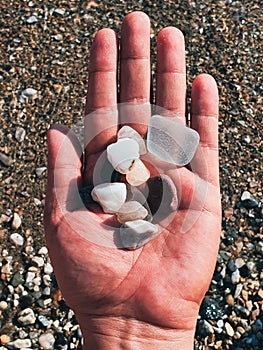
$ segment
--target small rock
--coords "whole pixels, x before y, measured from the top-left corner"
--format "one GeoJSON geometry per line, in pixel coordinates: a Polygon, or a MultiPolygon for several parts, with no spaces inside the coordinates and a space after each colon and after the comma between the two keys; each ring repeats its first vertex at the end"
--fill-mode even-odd
{"type": "Polygon", "coordinates": [[[130,221],[126,223],[120,227],[120,248],[124,248],[133,250],[141,247],[151,240],[158,232],[158,227],[152,223],[142,220],[137,220],[135,221],[130,221]]]}
{"type": "Polygon", "coordinates": [[[54,10],[54,14],[58,15],[59,16],[63,17],[65,13],[65,10],[61,8],[58,8],[54,10]]]}
{"type": "Polygon", "coordinates": [[[245,265],[245,261],[241,258],[238,258],[235,260],[235,264],[238,269],[245,265]]]}
{"type": "Polygon", "coordinates": [[[231,280],[233,284],[237,284],[240,280],[240,272],[237,268],[231,275],[231,280]]]}
{"type": "MultiPolygon", "coordinates": [[[[62,85],[58,84],[53,84],[53,88],[56,93],[58,94],[62,91],[63,87],[62,85]]],[[[63,40],[63,37],[60,39],[63,40]]]]}
{"type": "Polygon", "coordinates": [[[18,127],[16,128],[15,137],[18,142],[20,142],[24,141],[24,140],[26,133],[25,129],[21,127],[18,127]]]}
{"type": "Polygon", "coordinates": [[[250,192],[246,191],[244,191],[241,197],[241,202],[244,207],[248,209],[250,209],[258,207],[260,205],[260,201],[258,199],[251,196],[250,192]]]}
{"type": "Polygon", "coordinates": [[[12,286],[16,288],[17,287],[20,285],[22,285],[24,283],[24,279],[23,275],[19,272],[18,272],[14,274],[11,281],[12,286]]]}
{"type": "Polygon", "coordinates": [[[129,184],[133,186],[139,186],[146,182],[150,177],[150,173],[146,166],[144,164],[140,159],[136,159],[138,160],[135,160],[131,169],[126,175],[126,179],[129,184]]]}
{"type": "Polygon", "coordinates": [[[137,142],[135,140],[127,138],[121,138],[115,143],[110,144],[107,148],[107,157],[109,161],[112,165],[114,169],[123,174],[127,174],[131,169],[135,160],[139,158],[139,146],[137,142]]]}
{"type": "Polygon", "coordinates": [[[21,349],[30,348],[32,344],[30,339],[16,339],[16,340],[9,343],[8,345],[9,347],[9,345],[15,347],[13,348],[21,349]]]}
{"type": "Polygon", "coordinates": [[[26,325],[30,325],[35,323],[36,319],[34,312],[31,308],[26,308],[19,313],[18,318],[19,323],[20,323],[25,326],[26,325]]]}
{"type": "Polygon", "coordinates": [[[227,304],[232,306],[233,304],[234,306],[235,301],[233,296],[230,294],[229,293],[226,297],[226,300],[227,304]]]}
{"type": "Polygon", "coordinates": [[[119,210],[117,214],[117,220],[121,223],[123,224],[127,221],[141,220],[145,218],[148,214],[148,212],[139,202],[135,201],[131,201],[124,203],[119,210]]]}
{"type": "Polygon", "coordinates": [[[123,183],[106,183],[95,186],[91,193],[93,200],[99,203],[105,213],[114,213],[118,212],[120,208],[124,203],[126,199],[127,193],[126,185],[123,183]]]}
{"type": "Polygon", "coordinates": [[[237,284],[236,289],[234,294],[234,298],[237,298],[240,294],[242,290],[243,286],[242,283],[238,283],[240,284],[237,284]]]}
{"type": "Polygon", "coordinates": [[[45,266],[44,265],[44,259],[41,257],[35,256],[32,258],[32,262],[33,262],[39,267],[45,266]]]}
{"type": "Polygon", "coordinates": [[[1,302],[0,300],[0,310],[2,311],[7,309],[8,307],[8,305],[6,301],[2,300],[1,302]]]}
{"type": "Polygon", "coordinates": [[[244,201],[250,198],[251,197],[251,193],[249,191],[245,191],[242,193],[241,200],[242,201],[244,201]]]}
{"type": "Polygon", "coordinates": [[[38,177],[40,177],[45,170],[46,172],[47,167],[38,167],[40,168],[36,168],[36,170],[35,170],[38,177]]]}
{"type": "Polygon", "coordinates": [[[118,132],[117,137],[118,135],[118,139],[125,138],[129,138],[133,139],[138,143],[139,147],[139,151],[140,155],[147,153],[147,151],[144,139],[142,137],[137,131],[132,128],[128,126],[123,126],[118,132]]]}
{"type": "Polygon", "coordinates": [[[32,88],[28,88],[22,91],[22,98],[24,98],[26,100],[33,100],[37,97],[38,91],[32,88]]]}
{"type": "Polygon", "coordinates": [[[0,153],[0,160],[3,164],[7,166],[11,166],[14,161],[11,157],[8,156],[1,152],[0,153]]]}
{"type": "Polygon", "coordinates": [[[40,336],[38,341],[39,341],[40,346],[45,350],[52,350],[54,349],[55,339],[53,335],[54,334],[49,333],[45,333],[40,336]]]}
{"type": "Polygon", "coordinates": [[[41,202],[38,198],[34,198],[33,200],[35,205],[37,206],[41,206],[42,203],[41,202]]]}
{"type": "MultiPolygon", "coordinates": [[[[0,335],[0,342],[3,346],[4,345],[8,344],[11,340],[11,339],[8,335],[4,334],[0,335]]],[[[2,348],[5,349],[7,348],[2,348]]]]}
{"type": "Polygon", "coordinates": [[[10,235],[10,240],[17,246],[22,246],[24,244],[24,240],[23,236],[18,233],[14,233],[10,235]]]}
{"type": "Polygon", "coordinates": [[[47,274],[51,274],[53,272],[53,268],[51,264],[50,263],[46,263],[44,267],[44,273],[47,274]]]}
{"type": "Polygon", "coordinates": [[[15,212],[14,213],[12,223],[11,225],[13,229],[17,229],[21,226],[22,222],[22,221],[19,215],[15,212]]]}
{"type": "Polygon", "coordinates": [[[39,255],[44,255],[48,254],[48,250],[47,247],[44,246],[40,248],[38,252],[39,255]]]}
{"type": "MultiPolygon", "coordinates": [[[[62,41],[63,39],[63,35],[62,34],[58,34],[54,36],[54,39],[57,41],[62,41]]],[[[56,87],[55,89],[54,85],[53,86],[54,90],[56,91],[56,88],[60,91],[58,93],[62,90],[62,85],[60,89],[60,86],[58,84],[54,84],[58,86],[56,86],[56,87]]]]}
{"type": "Polygon", "coordinates": [[[32,24],[36,23],[38,21],[36,17],[34,16],[30,16],[26,21],[27,23],[32,24]]]}
{"type": "Polygon", "coordinates": [[[43,315],[39,315],[38,317],[38,321],[45,327],[47,327],[49,324],[49,320],[43,315]]]}
{"type": "Polygon", "coordinates": [[[231,325],[227,322],[225,323],[225,327],[227,334],[231,337],[235,336],[234,335],[234,331],[231,325]]]}

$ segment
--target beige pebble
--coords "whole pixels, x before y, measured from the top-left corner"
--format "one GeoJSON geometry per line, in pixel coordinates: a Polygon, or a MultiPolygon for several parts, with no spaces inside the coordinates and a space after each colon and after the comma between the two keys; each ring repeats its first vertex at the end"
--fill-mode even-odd
{"type": "Polygon", "coordinates": [[[225,327],[227,334],[231,337],[235,336],[234,335],[234,331],[231,325],[227,322],[225,323],[225,327]]]}
{"type": "Polygon", "coordinates": [[[146,166],[144,164],[140,159],[136,159],[134,163],[131,170],[126,174],[126,179],[129,184],[133,186],[139,186],[146,182],[149,178],[150,177],[150,173],[146,166]]]}
{"type": "Polygon", "coordinates": [[[125,203],[124,203],[117,214],[117,219],[120,223],[124,223],[128,221],[140,220],[145,218],[148,214],[148,212],[139,202],[135,201],[130,201],[125,203]]]}

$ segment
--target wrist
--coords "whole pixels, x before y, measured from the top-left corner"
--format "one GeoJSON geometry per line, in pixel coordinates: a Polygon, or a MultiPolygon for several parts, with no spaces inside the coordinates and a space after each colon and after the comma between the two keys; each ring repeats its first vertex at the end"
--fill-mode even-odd
{"type": "Polygon", "coordinates": [[[125,350],[183,350],[193,350],[195,328],[191,329],[173,329],[155,326],[144,322],[129,318],[117,317],[97,317],[95,318],[89,318],[84,324],[80,322],[84,340],[84,345],[83,350],[107,350],[109,349],[116,350],[120,349],[125,350]]]}

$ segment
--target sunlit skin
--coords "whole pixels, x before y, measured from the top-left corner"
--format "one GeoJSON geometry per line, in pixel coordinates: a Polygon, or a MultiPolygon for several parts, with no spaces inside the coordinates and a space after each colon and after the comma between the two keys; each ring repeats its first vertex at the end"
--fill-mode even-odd
{"type": "MultiPolygon", "coordinates": [[[[200,144],[190,167],[175,168],[169,165],[163,169],[180,188],[180,207],[174,220],[156,237],[142,248],[132,251],[104,247],[90,242],[77,233],[65,218],[66,203],[69,190],[69,184],[76,181],[80,184],[87,183],[90,178],[89,174],[97,154],[116,138],[118,123],[132,123],[141,134],[146,134],[145,126],[141,126],[127,107],[124,114],[118,117],[117,110],[109,115],[113,126],[93,141],[86,147],[84,160],[85,170],[81,172],[80,146],[74,134],[67,135],[67,127],[53,125],[48,133],[48,181],[45,212],[45,233],[51,259],[59,286],[68,304],[74,311],[82,329],[85,350],[116,349],[192,349],[198,310],[211,280],[216,260],[220,235],[221,214],[219,185],[217,120],[218,116],[218,91],[214,79],[207,73],[196,77],[192,85],[191,96],[191,115],[190,126],[200,134],[200,144]],[[197,218],[187,233],[182,233],[182,224],[185,218],[197,214],[197,218]],[[54,174],[59,180],[59,189],[54,186],[54,174]],[[59,202],[57,196],[59,190],[59,202]]],[[[133,12],[124,18],[121,34],[121,49],[119,53],[117,38],[112,29],[102,29],[96,35],[91,49],[86,114],[100,108],[113,106],[120,102],[132,102],[151,103],[150,50],[150,20],[143,12],[133,12]],[[120,93],[117,95],[117,63],[118,59],[120,63],[120,93]]],[[[157,77],[155,103],[174,112],[185,123],[186,77],[184,40],[182,33],[174,27],[167,27],[159,32],[157,40],[157,77]]],[[[95,234],[104,230],[100,223],[108,216],[86,210],[79,215],[79,224],[95,234]],[[99,218],[97,225],[91,219],[95,214],[99,218]]],[[[99,130],[105,117],[102,112],[85,127],[90,130],[99,130]]],[[[139,120],[147,124],[150,114],[147,107],[139,120]]]]}

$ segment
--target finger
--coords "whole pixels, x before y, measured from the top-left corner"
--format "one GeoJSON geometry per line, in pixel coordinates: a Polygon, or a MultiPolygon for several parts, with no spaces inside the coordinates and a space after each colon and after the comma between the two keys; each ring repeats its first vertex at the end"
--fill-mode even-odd
{"type": "Polygon", "coordinates": [[[200,137],[200,142],[195,156],[190,165],[193,172],[197,173],[201,178],[219,187],[219,169],[218,146],[218,115],[219,101],[217,85],[214,79],[209,74],[201,74],[195,78],[192,88],[191,99],[191,127],[199,133],[200,137]]]}
{"type": "Polygon", "coordinates": [[[85,112],[85,135],[86,155],[100,151],[113,141],[116,136],[117,126],[118,121],[117,104],[117,39],[114,31],[105,28],[99,31],[96,35],[91,48],[90,56],[89,71],[88,88],[85,112]]]}
{"type": "Polygon", "coordinates": [[[156,98],[156,104],[171,112],[180,118],[185,122],[186,92],[186,77],[185,54],[185,50],[184,37],[181,31],[174,27],[168,27],[161,30],[158,35],[157,42],[157,75],[156,98]]]}
{"type": "Polygon", "coordinates": [[[134,123],[132,127],[142,134],[146,134],[148,122],[150,115],[150,38],[150,22],[148,16],[141,12],[133,12],[126,16],[122,24],[121,39],[121,77],[120,98],[120,102],[128,102],[130,105],[121,105],[120,120],[121,124],[134,123]]]}
{"type": "Polygon", "coordinates": [[[82,163],[81,161],[82,149],[75,134],[63,125],[55,125],[50,128],[47,135],[48,147],[48,179],[45,206],[45,216],[46,222],[59,222],[62,217],[69,208],[75,205],[74,201],[78,199],[78,188],[81,181],[81,171],[82,163]]]}

